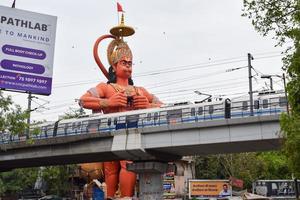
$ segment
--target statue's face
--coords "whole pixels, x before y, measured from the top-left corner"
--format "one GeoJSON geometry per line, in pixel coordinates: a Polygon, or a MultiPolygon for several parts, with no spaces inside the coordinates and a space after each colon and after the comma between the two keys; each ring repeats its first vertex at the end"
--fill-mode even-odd
{"type": "Polygon", "coordinates": [[[123,57],[114,65],[114,69],[116,73],[117,78],[122,78],[127,79],[131,77],[132,71],[132,59],[128,57],[123,57]]]}

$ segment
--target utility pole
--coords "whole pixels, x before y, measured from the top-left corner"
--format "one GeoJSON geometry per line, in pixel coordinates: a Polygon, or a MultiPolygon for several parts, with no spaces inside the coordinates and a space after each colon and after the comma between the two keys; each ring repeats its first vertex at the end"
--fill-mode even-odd
{"type": "Polygon", "coordinates": [[[271,76],[270,78],[270,88],[272,92],[273,90],[273,81],[271,76]]]}
{"type": "Polygon", "coordinates": [[[283,73],[282,77],[284,85],[284,89],[286,101],[286,106],[288,116],[289,114],[289,106],[287,94],[286,81],[285,73],[283,73]]]}
{"type": "Polygon", "coordinates": [[[28,105],[27,110],[28,114],[27,123],[28,126],[26,132],[26,137],[29,138],[30,130],[30,120],[31,110],[32,112],[31,108],[32,94],[33,93],[29,92],[28,97],[28,105]]]}
{"type": "Polygon", "coordinates": [[[249,90],[250,106],[250,116],[253,116],[254,115],[253,108],[253,98],[252,83],[252,70],[251,72],[252,68],[251,61],[252,60],[254,59],[252,55],[250,53],[246,54],[248,55],[248,70],[249,86],[249,90]]]}
{"type": "Polygon", "coordinates": [[[10,7],[15,8],[16,0],[14,0],[12,6],[10,7]]]}

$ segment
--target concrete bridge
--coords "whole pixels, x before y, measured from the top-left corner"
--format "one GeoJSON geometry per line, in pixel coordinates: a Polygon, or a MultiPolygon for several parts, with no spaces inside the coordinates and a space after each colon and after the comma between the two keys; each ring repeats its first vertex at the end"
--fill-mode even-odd
{"type": "Polygon", "coordinates": [[[0,171],[6,171],[15,168],[43,166],[102,161],[123,160],[143,161],[147,160],[166,161],[179,159],[183,156],[194,155],[202,155],[224,153],[233,153],[272,150],[279,148],[282,140],[279,123],[279,114],[265,116],[255,116],[243,118],[226,119],[178,124],[146,128],[141,128],[113,131],[115,132],[74,135],[72,136],[64,136],[37,140],[30,142],[19,142],[0,145],[0,171]]]}

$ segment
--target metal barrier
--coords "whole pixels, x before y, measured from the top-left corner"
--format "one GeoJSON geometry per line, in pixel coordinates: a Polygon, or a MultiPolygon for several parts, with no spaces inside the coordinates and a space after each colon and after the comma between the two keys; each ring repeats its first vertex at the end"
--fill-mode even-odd
{"type": "MultiPolygon", "coordinates": [[[[36,140],[59,137],[71,136],[81,134],[90,134],[98,132],[111,132],[122,129],[126,129],[141,128],[157,126],[167,126],[172,124],[187,123],[199,123],[210,120],[216,120],[232,118],[238,118],[251,117],[250,108],[243,106],[234,106],[230,105],[230,112],[228,115],[228,104],[214,104],[201,106],[196,104],[188,108],[178,109],[178,113],[174,112],[176,108],[169,114],[167,109],[162,112],[150,113],[154,115],[149,118],[148,113],[145,113],[134,116],[125,116],[121,114],[121,117],[115,118],[116,119],[102,117],[103,118],[89,120],[83,119],[77,123],[60,124],[56,124],[38,127],[34,127],[40,129],[40,133],[36,135],[32,134],[29,137],[30,140],[36,140]]],[[[253,116],[272,115],[277,115],[282,112],[286,112],[285,105],[280,105],[280,103],[268,103],[253,109],[254,111],[253,116]]],[[[8,144],[8,143],[25,141],[27,137],[9,134],[8,133],[2,134],[0,132],[0,144],[8,144]]],[[[240,102],[232,102],[235,104],[242,103],[240,102]]]]}

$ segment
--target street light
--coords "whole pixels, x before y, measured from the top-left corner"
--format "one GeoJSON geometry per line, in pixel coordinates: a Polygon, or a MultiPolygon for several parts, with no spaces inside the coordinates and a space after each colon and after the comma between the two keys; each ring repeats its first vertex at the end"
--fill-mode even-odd
{"type": "Polygon", "coordinates": [[[212,95],[204,93],[201,92],[196,90],[196,91],[193,92],[199,95],[204,95],[208,97],[204,99],[199,102],[200,103],[202,103],[207,100],[211,100],[212,95]]]}

